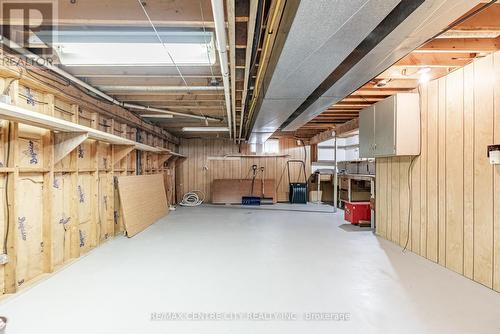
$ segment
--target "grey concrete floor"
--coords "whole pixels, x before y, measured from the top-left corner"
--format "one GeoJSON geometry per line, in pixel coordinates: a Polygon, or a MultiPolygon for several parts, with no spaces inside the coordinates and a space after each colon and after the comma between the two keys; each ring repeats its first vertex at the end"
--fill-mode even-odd
{"type": "Polygon", "coordinates": [[[493,291],[411,253],[402,253],[399,247],[375,236],[372,232],[338,228],[343,224],[342,213],[305,212],[295,211],[238,209],[222,207],[199,207],[195,208],[181,208],[132,239],[117,238],[103,245],[75,263],[31,288],[0,304],[0,314],[9,317],[7,333],[74,334],[156,333],[160,334],[195,333],[366,333],[500,333],[500,294],[493,291]],[[181,317],[216,315],[226,320],[210,321],[166,320],[172,312],[181,317]],[[331,316],[349,316],[348,321],[304,320],[311,312],[325,318],[331,316]],[[284,314],[293,319],[288,321],[263,321],[263,319],[284,314]],[[161,321],[151,321],[151,313],[166,317],[161,321]],[[239,316],[240,320],[228,320],[239,316]]]}

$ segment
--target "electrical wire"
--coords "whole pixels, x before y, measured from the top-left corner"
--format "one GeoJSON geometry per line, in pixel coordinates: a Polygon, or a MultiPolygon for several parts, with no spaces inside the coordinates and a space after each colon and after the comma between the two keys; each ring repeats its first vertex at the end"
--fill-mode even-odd
{"type": "MultiPolygon", "coordinates": [[[[200,13],[202,21],[202,26],[203,28],[205,45],[207,49],[207,58],[209,63],[209,67],[211,72],[212,82],[217,82],[215,77],[209,50],[209,44],[206,38],[206,31],[205,22],[202,4],[200,0],[199,4],[200,8],[200,13]]],[[[224,110],[223,105],[221,100],[220,106],[221,106],[222,115],[224,115],[224,110]]],[[[200,113],[204,118],[205,116],[201,110],[200,109],[200,113]]],[[[196,100],[196,105],[199,105],[197,101],[196,100]]]]}
{"type": "MultiPolygon", "coordinates": [[[[407,227],[407,231],[408,231],[406,240],[405,245],[402,251],[404,253],[407,249],[409,243],[410,237],[410,229],[412,221],[412,203],[413,199],[412,194],[412,185],[411,174],[413,167],[415,161],[418,156],[413,156],[411,159],[410,164],[408,170],[408,185],[407,183],[409,195],[408,198],[408,204],[407,227]]],[[[421,85],[418,86],[419,102],[419,107],[421,114],[422,112],[422,98],[421,85]]]]}
{"type": "MultiPolygon", "coordinates": [[[[156,27],[150,17],[142,1],[143,0],[137,0],[142,9],[150,24],[155,33],[158,40],[165,50],[170,60],[175,67],[184,84],[187,89],[188,94],[189,93],[191,92],[190,87],[182,73],[179,66],[178,65],[175,61],[172,55],[168,49],[165,43],[162,39],[156,27]]],[[[206,117],[203,113],[200,108],[199,113],[202,117],[206,117]]]]}
{"type": "MultiPolygon", "coordinates": [[[[48,81],[43,80],[39,78],[31,73],[29,73],[33,71],[27,71],[27,74],[35,79],[52,88],[78,101],[79,99],[81,102],[81,97],[71,94],[57,86],[48,81]]],[[[91,105],[98,110],[107,111],[102,108],[102,107],[92,102],[88,101],[85,102],[91,105]]],[[[81,88],[77,85],[69,85],[72,87],[76,88],[86,94],[95,97],[95,95],[93,94],[88,94],[91,92],[86,92],[81,88]]],[[[105,102],[102,98],[99,98],[100,101],[105,102]]],[[[110,104],[112,103],[107,103],[110,104]]]]}
{"type": "Polygon", "coordinates": [[[22,72],[21,75],[17,78],[12,78],[6,86],[2,93],[2,95],[8,95],[10,91],[11,85],[16,81],[21,79],[22,75],[22,72]]]}
{"type": "MultiPolygon", "coordinates": [[[[49,76],[44,74],[38,73],[32,70],[27,66],[26,65],[25,69],[27,73],[33,76],[35,75],[41,77],[42,77],[48,80],[57,82],[59,84],[66,86],[71,86],[71,81],[63,77],[59,74],[55,72],[50,72],[52,75],[53,76],[49,76]]],[[[42,73],[45,72],[49,72],[43,69],[41,69],[42,73]]]]}
{"type": "MultiPolygon", "coordinates": [[[[41,101],[40,101],[36,99],[32,98],[34,99],[30,99],[35,103],[41,105],[46,105],[49,103],[41,101]]],[[[29,96],[26,95],[22,93],[19,93],[18,95],[23,98],[27,100],[29,99],[29,96]]]]}
{"type": "MultiPolygon", "coordinates": [[[[204,34],[204,38],[205,44],[207,48],[207,56],[210,66],[209,66],[211,73],[212,81],[216,83],[216,79],[215,77],[211,59],[210,57],[210,53],[208,51],[209,44],[207,40],[206,39],[206,31],[204,15],[201,0],[199,3],[203,29],[204,34]]],[[[224,117],[224,107],[222,99],[221,101],[220,99],[219,103],[221,110],[222,117],[224,117]]],[[[200,112],[203,116],[203,114],[200,109],[200,112]]]]}
{"type": "MultiPolygon", "coordinates": [[[[9,193],[8,188],[10,172],[6,175],[5,186],[5,198],[7,206],[6,213],[6,229],[4,237],[3,252],[5,254],[7,254],[8,249],[7,248],[7,242],[9,234],[10,224],[10,218],[9,197],[9,193]]],[[[6,161],[7,167],[9,164],[10,157],[11,141],[11,123],[10,121],[8,125],[7,140],[8,141],[7,146],[6,161]]]]}
{"type": "Polygon", "coordinates": [[[172,63],[176,68],[184,83],[188,90],[189,92],[189,86],[176,62],[175,62],[173,57],[165,44],[162,39],[159,33],[151,19],[147,11],[144,6],[143,2],[141,0],[137,0],[144,13],[148,20],[157,37],[159,41],[162,45],[166,52],[172,63]]]}
{"type": "Polygon", "coordinates": [[[204,202],[205,198],[205,195],[202,191],[198,190],[194,190],[184,194],[182,200],[179,204],[182,206],[187,207],[195,207],[200,205],[204,202]]]}
{"type": "MultiPolygon", "coordinates": [[[[204,38],[205,44],[208,51],[209,44],[206,38],[206,31],[204,15],[203,10],[202,3],[201,1],[199,2],[201,18],[202,22],[202,26],[204,34],[204,38]]],[[[213,68],[212,63],[209,52],[207,52],[207,57],[210,65],[209,67],[211,72],[211,76],[213,81],[216,81],[213,68]]]]}
{"type": "Polygon", "coordinates": [[[411,159],[410,165],[408,169],[408,185],[407,183],[409,195],[408,198],[409,198],[408,203],[409,203],[407,221],[407,236],[406,240],[405,245],[402,251],[404,253],[407,249],[409,243],[410,237],[410,230],[412,219],[412,184],[411,174],[413,167],[415,161],[418,156],[413,156],[411,159]]]}

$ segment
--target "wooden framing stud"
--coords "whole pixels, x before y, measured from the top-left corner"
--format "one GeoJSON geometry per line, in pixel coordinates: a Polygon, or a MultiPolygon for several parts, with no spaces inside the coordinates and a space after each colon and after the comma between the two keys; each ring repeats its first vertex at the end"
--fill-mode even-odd
{"type": "Polygon", "coordinates": [[[43,137],[44,163],[44,167],[50,171],[43,175],[44,180],[43,193],[43,215],[42,219],[43,243],[43,272],[50,273],[54,271],[54,267],[52,250],[53,238],[53,226],[52,222],[53,212],[52,213],[53,205],[53,197],[54,171],[54,151],[56,147],[54,144],[54,134],[50,131],[46,131],[43,137]]]}
{"type": "MultiPolygon", "coordinates": [[[[15,171],[6,175],[7,189],[8,198],[7,203],[7,209],[9,214],[7,231],[8,235],[5,246],[9,260],[4,268],[4,287],[5,293],[16,293],[18,285],[17,278],[17,240],[18,236],[17,221],[17,204],[15,199],[16,191],[16,186],[19,175],[18,167],[15,171]]],[[[11,141],[9,159],[7,162],[8,166],[16,166],[18,162],[18,124],[12,121],[10,124],[11,129],[9,138],[6,139],[11,141]]]]}

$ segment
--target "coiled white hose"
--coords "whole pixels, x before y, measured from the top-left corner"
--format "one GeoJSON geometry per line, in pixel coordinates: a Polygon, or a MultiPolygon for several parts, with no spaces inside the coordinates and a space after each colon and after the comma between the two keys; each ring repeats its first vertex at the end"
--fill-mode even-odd
{"type": "Polygon", "coordinates": [[[182,200],[180,203],[181,206],[189,207],[193,207],[198,206],[202,204],[205,198],[205,194],[201,191],[197,190],[193,190],[195,191],[188,192],[184,195],[182,200]]]}

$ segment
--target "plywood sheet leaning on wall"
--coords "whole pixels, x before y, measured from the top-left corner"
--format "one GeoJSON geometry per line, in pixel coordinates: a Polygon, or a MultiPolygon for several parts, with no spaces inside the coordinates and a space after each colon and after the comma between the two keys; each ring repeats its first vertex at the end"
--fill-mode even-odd
{"type": "Polygon", "coordinates": [[[122,214],[123,219],[126,231],[128,237],[132,237],[145,229],[161,218],[168,214],[168,206],[162,174],[154,174],[152,175],[128,176],[122,176],[118,177],[118,185],[122,214]]]}

